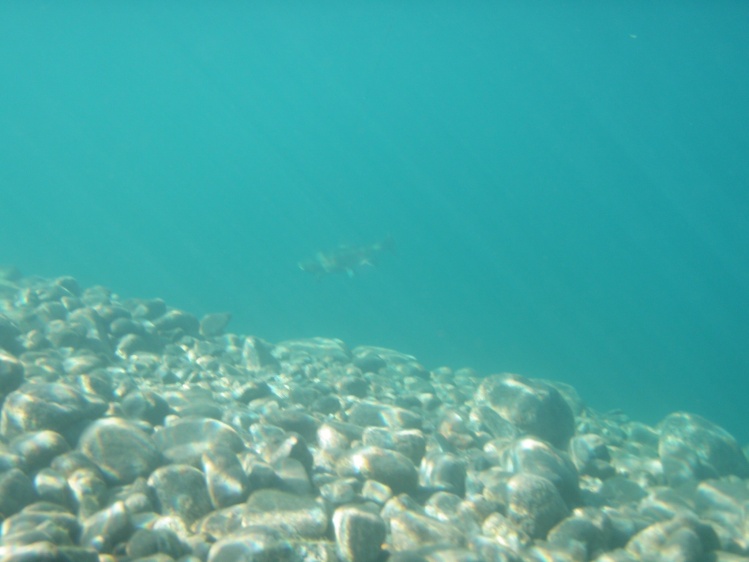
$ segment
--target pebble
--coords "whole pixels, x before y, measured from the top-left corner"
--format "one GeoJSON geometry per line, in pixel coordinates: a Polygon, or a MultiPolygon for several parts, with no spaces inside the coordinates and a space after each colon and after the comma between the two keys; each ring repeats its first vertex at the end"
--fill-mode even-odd
{"type": "Polygon", "coordinates": [[[21,509],[35,501],[36,497],[36,492],[30,478],[21,470],[17,468],[13,468],[0,473],[0,513],[7,517],[20,511],[21,509]]]}
{"type": "Polygon", "coordinates": [[[69,385],[58,383],[40,383],[25,386],[9,394],[4,402],[0,419],[0,434],[7,438],[23,432],[50,429],[64,434],[66,430],[83,421],[95,419],[106,411],[107,405],[98,399],[87,397],[69,385]]]}
{"type": "Polygon", "coordinates": [[[148,479],[148,485],[156,499],[158,512],[162,514],[178,516],[188,526],[212,511],[212,504],[203,473],[198,469],[188,465],[173,464],[161,467],[152,472],[148,479]]]}
{"type": "Polygon", "coordinates": [[[236,455],[230,450],[218,447],[204,451],[201,458],[201,466],[205,479],[208,493],[213,507],[217,509],[233,505],[245,500],[249,491],[249,479],[236,455]]]}
{"type": "Polygon", "coordinates": [[[183,419],[179,419],[157,430],[153,437],[154,442],[165,458],[171,462],[187,464],[197,466],[200,462],[204,452],[214,448],[223,448],[236,453],[244,449],[244,443],[235,430],[226,424],[214,419],[202,417],[188,417],[183,419]]]}
{"type": "Polygon", "coordinates": [[[104,418],[91,423],[81,437],[79,444],[80,451],[99,467],[107,480],[114,484],[127,484],[139,477],[149,475],[161,462],[161,456],[150,436],[126,419],[118,418],[104,418]]]}
{"type": "Polygon", "coordinates": [[[569,510],[558,490],[551,481],[541,476],[522,473],[512,476],[507,483],[507,517],[521,530],[532,538],[544,538],[549,530],[567,516],[569,510]]]}
{"type": "Polygon", "coordinates": [[[667,477],[671,483],[677,485],[681,483],[733,475],[743,478],[749,478],[749,462],[736,441],[729,433],[711,422],[697,415],[681,412],[668,415],[659,425],[660,433],[658,451],[667,477]]]}
{"type": "Polygon", "coordinates": [[[336,466],[337,473],[342,476],[355,476],[364,479],[371,479],[387,485],[395,493],[415,493],[418,482],[418,474],[414,465],[411,460],[399,453],[378,447],[372,446],[365,446],[351,451],[340,459],[336,466]]]}
{"type": "MultiPolygon", "coordinates": [[[[14,356],[0,349],[0,397],[4,396],[17,389],[22,383],[24,379],[24,369],[22,363],[14,356]]],[[[2,317],[0,317],[0,342],[2,338],[2,317]]]]}
{"type": "Polygon", "coordinates": [[[332,518],[337,548],[340,555],[346,562],[376,562],[383,557],[383,547],[387,534],[386,524],[378,514],[355,507],[341,507],[335,511],[332,518]]]}
{"type": "Polygon", "coordinates": [[[380,562],[518,562],[552,560],[563,562],[701,561],[730,562],[749,559],[746,507],[749,503],[749,460],[735,439],[723,429],[692,413],[676,412],[652,427],[615,412],[601,414],[587,407],[576,389],[562,383],[506,373],[481,377],[470,369],[436,368],[430,371],[410,355],[373,345],[352,348],[334,338],[307,338],[271,343],[256,336],[227,333],[229,313],[209,314],[200,319],[159,299],[122,300],[105,287],[81,288],[71,276],[48,280],[14,275],[0,282],[0,560],[199,562],[245,560],[380,562]]]}
{"type": "Polygon", "coordinates": [[[294,562],[297,558],[296,554],[289,541],[285,538],[283,533],[273,529],[259,527],[249,528],[230,537],[223,538],[215,543],[210,549],[208,556],[208,562],[266,561],[283,562],[294,562]]]}
{"type": "Polygon", "coordinates": [[[554,446],[564,448],[574,433],[574,418],[571,408],[556,388],[544,382],[530,379],[514,374],[491,375],[483,380],[473,398],[478,405],[484,403],[494,410],[504,419],[510,422],[520,430],[547,441],[554,446]]]}
{"type": "Polygon", "coordinates": [[[225,312],[223,313],[214,313],[203,316],[199,324],[199,331],[201,336],[209,338],[219,336],[223,334],[231,319],[231,313],[225,312]]]}

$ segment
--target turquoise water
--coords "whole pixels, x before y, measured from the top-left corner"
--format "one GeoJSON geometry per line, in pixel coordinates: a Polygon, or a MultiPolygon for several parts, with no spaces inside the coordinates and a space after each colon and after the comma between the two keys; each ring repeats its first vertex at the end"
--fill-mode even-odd
{"type": "Polygon", "coordinates": [[[104,284],[124,297],[157,297],[195,313],[232,311],[231,329],[273,341],[318,335],[395,348],[415,355],[427,366],[475,367],[481,373],[508,371],[569,382],[596,409],[619,408],[651,424],[675,409],[707,415],[747,442],[749,382],[749,4],[742,2],[226,2],[82,3],[1,1],[0,6],[0,263],[17,265],[26,274],[73,275],[86,285],[104,284]],[[351,279],[344,274],[318,279],[297,269],[297,262],[340,244],[370,244],[390,234],[398,249],[351,279]]]}

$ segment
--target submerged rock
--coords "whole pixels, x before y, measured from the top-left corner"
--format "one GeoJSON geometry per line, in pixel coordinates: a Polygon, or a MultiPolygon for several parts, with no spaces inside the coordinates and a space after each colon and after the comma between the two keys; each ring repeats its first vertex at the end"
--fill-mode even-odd
{"type": "Polygon", "coordinates": [[[749,477],[749,462],[736,441],[730,434],[718,426],[694,414],[680,412],[669,415],[659,425],[660,434],[659,445],[659,452],[667,478],[675,485],[687,481],[697,481],[731,475],[743,478],[749,477]]]}
{"type": "Polygon", "coordinates": [[[538,437],[557,447],[564,448],[574,433],[574,417],[571,409],[557,389],[543,382],[512,374],[503,374],[488,377],[482,381],[474,397],[477,404],[485,403],[497,412],[500,416],[528,434],[538,437]]]}
{"type": "Polygon", "coordinates": [[[0,422],[0,433],[7,438],[22,432],[49,429],[63,433],[74,425],[83,421],[95,419],[106,410],[106,404],[97,399],[85,396],[70,386],[58,383],[43,383],[25,386],[11,393],[4,402],[0,422]]]}
{"type": "Polygon", "coordinates": [[[17,389],[22,383],[24,379],[24,368],[21,362],[15,357],[10,354],[5,352],[0,349],[0,398],[17,389]]]}
{"type": "Polygon", "coordinates": [[[130,422],[120,418],[105,418],[92,423],[81,437],[79,446],[81,451],[99,467],[105,476],[110,482],[120,484],[127,484],[140,477],[149,475],[161,462],[161,456],[150,437],[130,422]]]}
{"type": "Polygon", "coordinates": [[[473,370],[444,367],[429,371],[410,355],[374,346],[347,347],[340,339],[314,338],[271,343],[254,336],[225,333],[229,313],[198,317],[169,307],[162,299],[122,301],[104,286],[81,289],[72,277],[51,280],[17,277],[0,285],[3,313],[0,317],[0,557],[4,560],[124,560],[183,561],[286,560],[519,562],[527,560],[594,561],[728,560],[749,558],[746,505],[749,501],[749,461],[735,440],[722,429],[694,414],[675,413],[653,429],[618,412],[600,414],[586,407],[575,389],[563,384],[507,374],[479,378],[473,370]]]}

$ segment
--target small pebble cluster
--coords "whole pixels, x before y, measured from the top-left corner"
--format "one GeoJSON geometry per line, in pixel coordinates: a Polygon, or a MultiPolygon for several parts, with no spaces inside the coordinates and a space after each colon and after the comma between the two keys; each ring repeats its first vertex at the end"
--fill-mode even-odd
{"type": "Polygon", "coordinates": [[[652,428],[618,412],[603,414],[588,408],[570,385],[505,373],[481,378],[469,369],[425,369],[413,356],[373,346],[348,347],[338,339],[315,338],[271,344],[257,337],[226,333],[230,314],[211,314],[199,319],[160,300],[122,300],[103,286],[82,289],[74,278],[26,278],[12,268],[0,269],[0,558],[2,562],[60,561],[219,562],[252,561],[309,562],[542,562],[731,562],[749,559],[749,464],[745,453],[728,432],[693,413],[673,413],[652,428]]]}

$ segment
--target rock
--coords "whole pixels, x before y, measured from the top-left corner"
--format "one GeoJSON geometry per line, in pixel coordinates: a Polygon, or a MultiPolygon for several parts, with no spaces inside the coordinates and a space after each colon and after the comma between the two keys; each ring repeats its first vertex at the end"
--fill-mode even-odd
{"type": "Polygon", "coordinates": [[[83,348],[86,341],[86,329],[83,325],[69,323],[62,320],[53,320],[46,324],[46,330],[45,335],[47,339],[55,348],[71,348],[78,349],[83,348]]]}
{"type": "Polygon", "coordinates": [[[72,500],[67,480],[63,474],[51,468],[42,468],[34,477],[34,488],[39,499],[44,502],[55,503],[65,507],[71,507],[72,500]]]}
{"type": "Polygon", "coordinates": [[[338,552],[345,562],[376,562],[382,559],[384,553],[382,548],[386,535],[386,524],[379,515],[354,507],[341,507],[334,512],[332,519],[338,552]]]}
{"type": "Polygon", "coordinates": [[[55,320],[59,320],[63,321],[67,319],[68,313],[67,309],[59,302],[44,302],[35,309],[33,313],[37,318],[40,321],[44,324],[48,324],[55,320]]]}
{"type": "Polygon", "coordinates": [[[317,434],[318,422],[315,418],[299,409],[286,409],[275,412],[273,412],[266,416],[268,422],[281,428],[289,432],[294,432],[300,434],[307,442],[314,443],[317,434]]]}
{"type": "Polygon", "coordinates": [[[682,560],[727,561],[747,555],[746,505],[749,500],[749,461],[730,435],[697,415],[674,413],[653,429],[617,411],[602,414],[586,408],[576,390],[562,383],[505,374],[481,378],[470,369],[437,368],[430,372],[412,356],[372,345],[349,349],[343,341],[321,337],[273,343],[225,332],[229,313],[197,318],[158,299],[124,301],[103,286],[81,290],[74,278],[2,280],[0,270],[0,556],[1,560],[129,560],[146,562],[263,560],[511,562],[538,560],[616,562],[682,560]]]}
{"type": "Polygon", "coordinates": [[[627,545],[626,550],[640,560],[647,562],[671,562],[676,560],[686,562],[700,562],[706,559],[709,554],[719,547],[719,542],[714,530],[709,526],[691,517],[685,517],[653,524],[636,534],[627,545]]]}
{"type": "Polygon", "coordinates": [[[158,352],[160,348],[159,341],[155,338],[144,335],[136,334],[127,334],[120,338],[116,345],[115,354],[122,359],[127,359],[136,354],[141,353],[153,353],[158,352]]]}
{"type": "Polygon", "coordinates": [[[435,545],[442,545],[461,546],[465,544],[466,538],[458,529],[446,523],[431,518],[427,516],[413,511],[407,510],[396,514],[389,518],[392,546],[395,551],[404,551],[418,549],[435,545]]]}
{"type": "Polygon", "coordinates": [[[731,475],[745,478],[749,477],[749,462],[736,441],[730,434],[718,426],[694,414],[679,412],[667,416],[658,426],[660,434],[659,453],[666,476],[671,485],[731,475]]]}
{"type": "Polygon", "coordinates": [[[210,499],[213,506],[218,509],[230,506],[245,500],[249,489],[249,481],[235,453],[230,450],[219,448],[205,450],[202,455],[202,467],[210,499]]]}
{"type": "Polygon", "coordinates": [[[279,481],[279,487],[284,490],[303,496],[312,495],[314,492],[307,470],[297,459],[291,458],[286,458],[274,464],[279,481]]]}
{"type": "Polygon", "coordinates": [[[55,279],[54,282],[55,285],[63,289],[68,295],[78,297],[82,294],[81,289],[79,284],[75,278],[70,276],[62,276],[55,279]]]}
{"type": "Polygon", "coordinates": [[[167,313],[167,306],[164,300],[157,298],[155,299],[142,299],[131,303],[133,317],[142,318],[153,321],[167,313]]]}
{"type": "Polygon", "coordinates": [[[145,336],[147,332],[143,324],[137,322],[128,316],[129,317],[118,317],[112,320],[109,325],[109,333],[114,339],[119,339],[129,335],[145,336]]]}
{"type": "Polygon", "coordinates": [[[67,477],[79,469],[86,469],[98,475],[103,479],[103,474],[93,460],[78,450],[74,450],[64,454],[60,455],[53,460],[51,464],[51,468],[56,471],[67,477]]]}
{"type": "Polygon", "coordinates": [[[193,528],[194,532],[202,535],[209,536],[216,540],[231,536],[242,530],[246,508],[245,504],[236,504],[226,508],[214,510],[202,519],[194,524],[193,528]]]}
{"type": "Polygon", "coordinates": [[[284,534],[273,529],[255,527],[247,529],[230,537],[224,538],[218,541],[211,546],[208,557],[208,562],[268,561],[279,562],[294,562],[298,558],[289,542],[283,538],[284,534]]]}
{"type": "Polygon", "coordinates": [[[616,470],[611,464],[611,457],[605,441],[601,436],[594,434],[586,434],[573,437],[570,443],[570,451],[572,460],[576,467],[579,473],[603,479],[609,478],[615,474],[616,470]]]}
{"type": "Polygon", "coordinates": [[[301,496],[277,490],[268,489],[255,491],[243,506],[242,519],[242,526],[262,526],[271,528],[293,536],[298,536],[310,539],[318,539],[325,535],[328,525],[328,517],[322,505],[310,497],[301,496]]]}
{"type": "Polygon", "coordinates": [[[120,418],[105,418],[92,423],[81,436],[79,446],[80,450],[100,468],[108,481],[117,484],[128,484],[138,477],[147,476],[161,463],[161,456],[155,446],[151,437],[127,420],[120,418]]]}
{"type": "Polygon", "coordinates": [[[156,469],[148,479],[148,484],[158,501],[159,512],[163,514],[171,514],[179,516],[188,526],[211,511],[211,501],[203,475],[198,469],[187,465],[173,464],[156,469]]]}
{"type": "Polygon", "coordinates": [[[126,552],[129,557],[134,558],[138,558],[150,556],[158,554],[164,554],[174,559],[176,559],[185,554],[187,549],[183,546],[175,532],[170,529],[138,529],[128,541],[126,547],[126,552]]]}
{"type": "MultiPolygon", "coordinates": [[[[12,355],[0,349],[0,398],[6,395],[20,387],[24,380],[24,367],[18,359],[12,355]]],[[[3,339],[0,333],[0,340],[3,339]]],[[[0,330],[3,328],[0,324],[0,330]]],[[[0,341],[0,347],[3,343],[0,341]]],[[[0,318],[1,323],[3,318],[0,318]]]]}
{"type": "Polygon", "coordinates": [[[157,393],[147,390],[136,390],[127,394],[122,401],[122,407],[123,411],[129,418],[146,421],[152,425],[162,425],[166,416],[171,412],[168,403],[157,393]]]}
{"type": "Polygon", "coordinates": [[[62,435],[50,430],[25,433],[13,439],[10,444],[11,451],[20,456],[24,459],[24,465],[28,471],[35,472],[49,465],[54,458],[70,450],[69,446],[62,435]]]}
{"type": "Polygon", "coordinates": [[[201,336],[210,338],[222,335],[226,327],[230,322],[232,315],[227,312],[219,313],[206,314],[200,321],[199,328],[199,332],[201,336]]]}
{"type": "Polygon", "coordinates": [[[357,448],[341,458],[336,465],[336,472],[342,476],[355,476],[365,479],[371,479],[385,484],[392,489],[394,493],[415,493],[418,482],[418,474],[412,462],[406,457],[397,452],[370,446],[357,448]]]}
{"type": "Polygon", "coordinates": [[[344,342],[338,339],[333,339],[317,337],[306,339],[290,340],[284,341],[276,345],[273,350],[273,356],[278,360],[294,362],[304,359],[310,359],[326,365],[338,363],[345,364],[350,362],[351,358],[351,354],[344,342]]]}
{"type": "Polygon", "coordinates": [[[352,407],[348,413],[348,422],[355,425],[363,427],[373,426],[376,427],[384,427],[385,423],[381,415],[381,408],[379,404],[367,402],[358,402],[352,407]]]}
{"type": "Polygon", "coordinates": [[[107,405],[103,402],[87,397],[71,387],[60,383],[43,383],[24,386],[8,395],[3,406],[0,422],[0,433],[7,438],[23,432],[51,429],[64,435],[66,431],[79,422],[96,418],[107,409],[107,405]]]}
{"type": "MultiPolygon", "coordinates": [[[[18,326],[6,316],[0,313],[0,350],[4,350],[9,353],[17,354],[22,352],[22,347],[18,338],[20,337],[22,333],[18,326]]],[[[0,283],[0,294],[2,291],[2,286],[0,283]]]]}
{"type": "Polygon", "coordinates": [[[419,430],[413,430],[393,431],[385,429],[373,427],[368,427],[363,432],[361,438],[364,445],[372,446],[376,446],[387,449],[393,450],[407,457],[417,466],[420,464],[426,450],[426,439],[423,433],[419,430]]]}
{"type": "Polygon", "coordinates": [[[449,453],[444,453],[435,451],[427,455],[421,464],[420,471],[420,482],[423,487],[433,490],[439,490],[449,492],[461,497],[465,495],[466,467],[466,462],[457,456],[449,453]]]}
{"type": "Polygon", "coordinates": [[[5,519],[2,524],[2,533],[3,541],[12,536],[17,536],[30,531],[40,531],[46,534],[48,539],[59,544],[71,544],[80,537],[81,527],[80,523],[74,516],[59,505],[43,503],[33,503],[28,505],[20,512],[5,519]]]}
{"type": "Polygon", "coordinates": [[[540,381],[530,379],[517,375],[505,373],[500,375],[494,375],[484,378],[474,396],[475,402],[479,405],[485,404],[492,408],[503,418],[510,422],[521,430],[548,442],[559,448],[566,448],[567,443],[574,432],[574,417],[570,407],[556,388],[540,381]]]}
{"type": "Polygon", "coordinates": [[[573,464],[564,454],[557,451],[544,442],[529,438],[523,438],[515,441],[505,450],[501,464],[502,468],[509,473],[523,473],[541,476],[554,484],[567,505],[571,507],[580,503],[580,492],[577,472],[573,464]]]}
{"type": "Polygon", "coordinates": [[[568,509],[559,492],[552,482],[541,476],[521,473],[511,477],[507,484],[507,517],[524,532],[534,538],[543,538],[551,528],[568,515],[568,509]]]}
{"type": "Polygon", "coordinates": [[[6,518],[20,511],[21,509],[35,501],[37,497],[31,480],[20,469],[14,468],[0,474],[0,513],[6,518]]]}
{"type": "Polygon", "coordinates": [[[268,384],[264,382],[254,381],[250,381],[238,388],[234,393],[237,400],[242,403],[248,404],[254,400],[260,399],[272,396],[273,392],[268,384]]]}
{"type": "Polygon", "coordinates": [[[72,503],[76,508],[78,516],[82,519],[86,519],[98,512],[105,506],[106,496],[108,492],[107,486],[99,471],[84,468],[80,468],[72,472],[67,478],[68,488],[72,496],[72,503]]]}
{"type": "Polygon", "coordinates": [[[39,541],[31,544],[7,546],[0,546],[0,558],[5,562],[66,562],[70,561],[81,562],[99,562],[99,555],[95,550],[68,546],[58,546],[48,541],[39,541]]]}
{"type": "Polygon", "coordinates": [[[636,502],[647,496],[647,492],[637,483],[622,476],[615,476],[605,480],[597,494],[601,499],[603,504],[616,507],[636,502]]]}
{"type": "Polygon", "coordinates": [[[353,503],[358,499],[357,492],[359,488],[359,484],[357,480],[352,478],[341,478],[319,485],[321,499],[325,499],[326,505],[336,507],[345,506],[346,504],[353,503]]]}
{"type": "Polygon", "coordinates": [[[259,370],[265,368],[278,368],[278,362],[273,353],[273,346],[261,339],[253,336],[250,336],[245,339],[242,351],[243,366],[252,371],[259,370]]]}
{"type": "Polygon", "coordinates": [[[200,324],[197,318],[192,314],[179,310],[174,309],[167,312],[162,316],[154,320],[153,324],[157,331],[170,337],[174,342],[183,335],[198,336],[199,334],[200,324]]]}
{"type": "Polygon", "coordinates": [[[293,459],[299,462],[308,474],[312,471],[314,459],[305,441],[298,434],[281,432],[281,435],[274,435],[268,430],[272,428],[278,430],[272,426],[264,426],[266,438],[263,438],[259,430],[260,423],[252,428],[254,437],[256,442],[255,447],[263,456],[266,461],[274,465],[279,465],[286,459],[293,459]]]}
{"type": "Polygon", "coordinates": [[[126,540],[133,531],[132,519],[123,502],[120,501],[86,519],[81,532],[80,544],[85,547],[92,548],[101,553],[109,553],[115,545],[126,540]]]}
{"type": "Polygon", "coordinates": [[[352,363],[364,373],[371,373],[379,371],[387,366],[387,361],[382,357],[380,355],[377,348],[371,348],[362,346],[352,349],[353,360],[352,363]]]}
{"type": "Polygon", "coordinates": [[[467,537],[478,536],[481,532],[480,522],[485,518],[485,510],[477,502],[463,500],[460,496],[443,491],[439,491],[431,495],[424,505],[425,514],[437,520],[449,523],[459,530],[467,537]]]}
{"type": "Polygon", "coordinates": [[[501,416],[493,409],[485,405],[479,405],[473,408],[472,412],[481,423],[482,425],[493,437],[503,439],[513,439],[517,437],[519,432],[517,428],[512,423],[501,416]]]}
{"type": "MultiPolygon", "coordinates": [[[[576,545],[582,545],[585,551],[585,559],[592,560],[607,550],[610,530],[603,528],[587,517],[581,516],[573,516],[565,519],[551,530],[548,535],[548,542],[570,550],[576,545]]],[[[608,524],[608,519],[602,519],[603,525],[608,524]]]]}
{"type": "Polygon", "coordinates": [[[336,389],[341,396],[353,396],[363,398],[369,394],[370,388],[370,383],[362,377],[358,376],[345,376],[336,382],[336,389]]]}
{"type": "Polygon", "coordinates": [[[154,441],[161,452],[169,461],[198,466],[204,452],[215,448],[223,448],[236,453],[240,452],[244,447],[244,443],[235,430],[222,422],[213,419],[196,417],[178,420],[156,431],[154,435],[154,441]]]}

